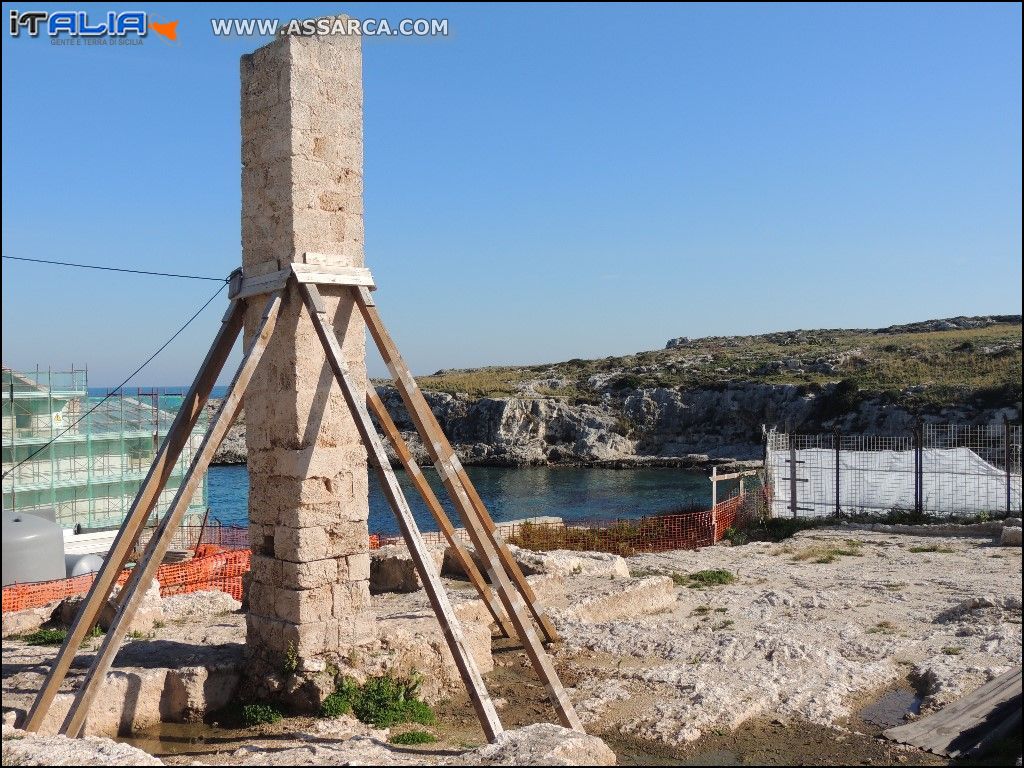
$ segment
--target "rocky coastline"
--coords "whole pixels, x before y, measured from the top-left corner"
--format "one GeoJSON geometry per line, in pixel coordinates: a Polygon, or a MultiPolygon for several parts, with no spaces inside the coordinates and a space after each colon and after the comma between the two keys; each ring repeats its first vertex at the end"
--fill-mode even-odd
{"type": "MultiPolygon", "coordinates": [[[[464,464],[498,466],[697,467],[730,462],[758,462],[762,457],[762,425],[790,426],[797,432],[839,431],[862,434],[897,434],[910,432],[917,418],[937,423],[982,424],[1020,421],[1020,316],[993,316],[928,321],[867,331],[795,331],[750,337],[672,338],[663,350],[622,357],[520,368],[441,371],[420,381],[425,396],[464,464]],[[965,382],[951,377],[988,367],[992,374],[965,382]],[[501,394],[472,392],[480,380],[505,390],[501,394]]],[[[420,463],[430,463],[396,390],[386,382],[377,382],[377,390],[420,463]]],[[[244,413],[218,452],[214,463],[235,464],[246,461],[244,413]]]]}

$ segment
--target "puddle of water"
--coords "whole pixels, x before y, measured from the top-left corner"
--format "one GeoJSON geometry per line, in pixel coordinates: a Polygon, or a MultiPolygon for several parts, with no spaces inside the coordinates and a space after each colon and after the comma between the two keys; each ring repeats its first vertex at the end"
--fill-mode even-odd
{"type": "Polygon", "coordinates": [[[921,697],[913,690],[901,689],[894,689],[886,692],[875,701],[861,709],[858,715],[862,720],[885,729],[905,724],[907,715],[919,713],[922,701],[921,697]]]}
{"type": "Polygon", "coordinates": [[[252,743],[254,737],[251,731],[243,729],[229,729],[205,723],[184,723],[164,722],[140,732],[117,739],[158,757],[174,755],[199,755],[220,752],[232,752],[242,746],[252,743]]]}

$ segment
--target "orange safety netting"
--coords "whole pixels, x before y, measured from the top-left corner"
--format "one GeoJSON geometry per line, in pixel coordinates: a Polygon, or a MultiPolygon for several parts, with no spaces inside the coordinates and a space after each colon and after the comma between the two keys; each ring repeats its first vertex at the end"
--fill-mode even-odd
{"type": "MultiPolygon", "coordinates": [[[[655,552],[676,549],[693,549],[712,545],[723,538],[727,529],[744,527],[751,521],[759,504],[763,504],[768,492],[762,489],[721,501],[714,509],[619,520],[573,522],[527,522],[497,525],[498,533],[506,541],[528,549],[539,550],[563,549],[608,552],[626,556],[641,552],[655,552]]],[[[251,555],[247,529],[213,526],[200,532],[197,538],[203,541],[195,547],[193,558],[183,562],[160,565],[156,575],[162,596],[210,590],[224,591],[241,601],[243,575],[249,571],[251,555]]],[[[93,583],[94,573],[68,579],[6,586],[2,591],[2,612],[40,607],[69,597],[86,594],[93,583]]],[[[399,537],[373,533],[370,537],[370,549],[402,541],[399,537]]],[[[424,532],[423,537],[427,543],[446,544],[441,532],[424,532]]],[[[469,542],[464,529],[456,529],[456,537],[469,542]]],[[[123,585],[131,570],[124,570],[117,581],[123,585]]]]}
{"type": "MultiPolygon", "coordinates": [[[[240,600],[242,596],[242,577],[250,569],[250,550],[216,551],[215,545],[200,545],[196,556],[186,562],[161,565],[157,571],[156,578],[160,585],[161,597],[206,590],[217,590],[225,592],[240,600]]],[[[73,578],[41,582],[9,585],[2,588],[2,609],[3,613],[39,607],[70,597],[85,595],[92,585],[95,574],[87,574],[73,578]]],[[[130,573],[130,569],[126,569],[119,575],[118,584],[124,584],[130,573]]]]}

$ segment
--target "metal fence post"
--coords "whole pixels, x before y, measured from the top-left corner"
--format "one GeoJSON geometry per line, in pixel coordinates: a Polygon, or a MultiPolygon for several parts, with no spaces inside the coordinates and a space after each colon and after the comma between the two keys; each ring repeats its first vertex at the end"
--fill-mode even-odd
{"type": "Polygon", "coordinates": [[[792,517],[796,519],[798,510],[797,501],[797,464],[795,442],[793,434],[789,434],[790,476],[790,508],[792,513],[792,517]]]}
{"type": "Polygon", "coordinates": [[[921,417],[917,417],[913,431],[914,439],[914,494],[915,498],[914,503],[915,515],[919,517],[923,515],[923,430],[921,417]]]}
{"type": "Polygon", "coordinates": [[[1006,516],[1009,517],[1012,512],[1012,470],[1011,463],[1012,459],[1011,440],[1011,431],[1008,417],[1004,414],[1003,418],[1004,424],[1004,462],[1006,473],[1006,516]]]}
{"type": "Polygon", "coordinates": [[[835,428],[833,432],[834,448],[835,474],[834,480],[835,482],[835,513],[837,518],[841,516],[840,475],[840,450],[841,434],[838,428],[835,428]]]}

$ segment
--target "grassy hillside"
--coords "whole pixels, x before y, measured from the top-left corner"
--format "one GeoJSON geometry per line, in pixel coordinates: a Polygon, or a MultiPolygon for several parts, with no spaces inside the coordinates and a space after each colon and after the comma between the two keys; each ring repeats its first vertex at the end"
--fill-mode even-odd
{"type": "Polygon", "coordinates": [[[712,337],[687,341],[675,348],[593,360],[576,359],[549,365],[442,371],[418,380],[424,389],[481,396],[554,396],[577,402],[596,402],[602,392],[624,391],[644,387],[696,388],[746,382],[805,385],[814,388],[827,383],[843,383],[836,393],[836,409],[844,408],[843,400],[877,394],[906,405],[943,406],[969,402],[991,406],[1012,405],[1021,399],[1021,323],[1017,320],[976,328],[953,330],[928,330],[926,323],[883,330],[811,330],[736,337],[712,337]]]}

